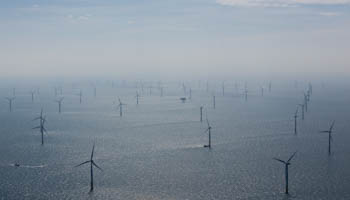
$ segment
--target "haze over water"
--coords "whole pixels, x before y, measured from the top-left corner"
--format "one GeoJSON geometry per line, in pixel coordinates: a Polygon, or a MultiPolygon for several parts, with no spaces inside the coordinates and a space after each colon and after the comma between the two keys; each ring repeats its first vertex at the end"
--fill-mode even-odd
{"type": "MultiPolygon", "coordinates": [[[[308,110],[303,121],[299,118],[298,135],[294,134],[293,116],[297,104],[302,100],[300,95],[306,86],[301,82],[296,89],[293,82],[278,83],[272,84],[272,91],[260,96],[259,87],[247,84],[251,92],[246,103],[240,92],[236,93],[232,82],[227,82],[225,97],[220,90],[206,92],[205,84],[192,83],[192,99],[182,103],[178,98],[185,96],[181,84],[172,82],[164,83],[164,96],[160,97],[159,91],[155,88],[151,97],[145,86],[143,93],[133,82],[112,85],[105,82],[97,83],[97,97],[93,97],[93,88],[85,82],[73,85],[63,85],[64,101],[61,114],[58,114],[53,87],[42,87],[33,104],[27,87],[17,88],[13,111],[9,112],[6,100],[2,102],[0,114],[2,125],[0,129],[1,135],[1,164],[0,168],[1,188],[0,195],[4,199],[203,199],[346,199],[350,197],[349,146],[349,109],[346,105],[350,98],[348,88],[330,84],[323,87],[315,82],[308,110]],[[95,161],[104,171],[94,170],[95,188],[93,193],[89,194],[89,166],[73,167],[89,158],[93,142],[96,141],[95,161]],[[286,160],[294,151],[298,151],[290,166],[290,196],[284,195],[284,166],[272,159],[274,156],[286,160]],[[45,144],[41,147],[39,131],[30,129],[39,123],[31,120],[39,115],[41,107],[47,117],[45,144]],[[210,150],[202,146],[207,143],[206,123],[199,121],[199,106],[204,106],[204,118],[208,117],[212,130],[212,146],[210,150]],[[332,120],[337,120],[334,130],[332,156],[327,154],[328,135],[318,131],[328,129],[332,120]],[[126,105],[122,118],[119,111],[113,102],[119,96],[126,105]],[[141,93],[140,104],[136,105],[135,90],[141,93]],[[83,100],[81,105],[77,94],[81,88],[83,92],[83,100]],[[212,94],[216,94],[216,110],[212,105],[212,94]],[[14,167],[13,163],[20,163],[21,167],[14,167]]],[[[1,96],[8,96],[13,90],[1,87],[1,96]]],[[[221,84],[213,81],[212,88],[221,84]]],[[[238,92],[243,88],[241,83],[238,92]]]]}

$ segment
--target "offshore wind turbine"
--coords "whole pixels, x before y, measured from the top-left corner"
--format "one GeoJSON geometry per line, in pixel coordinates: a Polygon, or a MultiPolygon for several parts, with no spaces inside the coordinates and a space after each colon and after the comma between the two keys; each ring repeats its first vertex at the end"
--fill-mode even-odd
{"type": "Polygon", "coordinates": [[[7,97],[5,98],[9,103],[9,111],[12,112],[12,104],[15,99],[15,97],[7,97]]]}
{"type": "Polygon", "coordinates": [[[289,194],[288,187],[288,167],[291,163],[290,162],[297,152],[294,152],[289,158],[287,161],[282,160],[277,158],[273,158],[273,159],[282,163],[285,165],[285,183],[286,181],[285,186],[285,194],[289,194]]]}
{"type": "Polygon", "coordinates": [[[43,109],[41,109],[41,111],[40,116],[32,120],[39,120],[40,122],[39,126],[32,128],[35,129],[40,129],[41,137],[41,144],[44,145],[44,132],[47,133],[47,132],[44,126],[46,121],[46,117],[44,116],[43,115],[43,109]]]}
{"type": "Polygon", "coordinates": [[[82,99],[83,93],[82,95],[82,90],[80,90],[79,94],[78,92],[79,100],[80,105],[82,103],[82,99]]]}
{"type": "Polygon", "coordinates": [[[202,122],[203,108],[203,106],[200,106],[200,122],[202,122]]]}
{"type": "Polygon", "coordinates": [[[264,87],[263,86],[259,87],[261,88],[261,95],[263,98],[264,94],[264,87]]]}
{"type": "Polygon", "coordinates": [[[120,117],[122,117],[122,111],[123,105],[125,105],[127,104],[123,104],[120,99],[121,98],[118,98],[119,104],[118,106],[120,111],[120,117]]]}
{"type": "Polygon", "coordinates": [[[31,95],[31,101],[34,102],[34,98],[35,92],[33,89],[30,93],[31,95]]]}
{"type": "Polygon", "coordinates": [[[330,156],[331,152],[331,143],[333,139],[332,138],[333,126],[334,128],[335,121],[333,121],[329,129],[330,130],[320,131],[320,133],[328,133],[328,153],[330,156]]]}
{"type": "Polygon", "coordinates": [[[212,128],[209,123],[208,118],[207,120],[206,118],[208,127],[205,132],[205,133],[208,132],[208,145],[204,145],[204,148],[209,148],[210,150],[211,146],[211,130],[212,128]]]}
{"type": "Polygon", "coordinates": [[[93,168],[94,166],[100,170],[103,171],[94,161],[93,159],[95,144],[94,142],[91,154],[90,159],[86,161],[81,163],[81,164],[74,166],[77,167],[78,167],[85,164],[90,163],[90,192],[92,192],[94,188],[93,175],[93,168]]]}
{"type": "Polygon", "coordinates": [[[294,115],[294,134],[297,134],[297,125],[298,111],[298,106],[294,115]]]}
{"type": "Polygon", "coordinates": [[[139,103],[139,98],[140,96],[138,92],[136,90],[136,97],[135,95],[136,101],[137,106],[139,103]]]}
{"type": "Polygon", "coordinates": [[[309,111],[308,110],[308,98],[306,93],[304,93],[304,98],[305,112],[309,111]]]}
{"type": "Polygon", "coordinates": [[[59,99],[54,101],[58,103],[58,109],[59,113],[61,113],[62,101],[63,103],[64,97],[62,97],[59,99]]]}

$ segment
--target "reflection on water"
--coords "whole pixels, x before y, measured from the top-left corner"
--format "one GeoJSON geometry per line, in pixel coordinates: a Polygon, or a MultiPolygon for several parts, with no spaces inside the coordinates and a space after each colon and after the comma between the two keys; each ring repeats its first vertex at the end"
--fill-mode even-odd
{"type": "MultiPolygon", "coordinates": [[[[135,89],[110,88],[100,89],[98,98],[86,96],[81,106],[75,95],[66,95],[62,109],[62,114],[58,114],[57,106],[49,89],[42,89],[37,101],[32,104],[27,96],[18,96],[12,114],[7,111],[6,104],[2,105],[0,112],[0,147],[1,155],[0,176],[0,196],[4,199],[180,199],[319,199],[350,199],[350,161],[348,157],[350,151],[348,130],[350,117],[349,96],[334,100],[327,93],[316,86],[304,121],[299,121],[299,135],[293,135],[293,114],[299,99],[295,97],[295,93],[276,89],[265,97],[251,96],[247,102],[240,98],[224,97],[216,96],[216,110],[212,109],[211,96],[202,91],[194,93],[191,100],[183,104],[177,100],[182,91],[175,89],[167,93],[171,96],[143,96],[138,106],[135,101],[135,89]],[[73,168],[90,155],[93,141],[97,142],[94,157],[103,171],[94,170],[95,191],[89,195],[90,168],[86,165],[79,168],[73,168]],[[297,149],[298,153],[289,168],[290,184],[290,196],[284,195],[284,167],[272,160],[273,157],[286,158],[297,149]],[[48,120],[44,146],[40,145],[40,133],[31,129],[37,122],[30,121],[37,116],[42,107],[48,120]],[[210,119],[212,130],[212,149],[202,148],[207,142],[206,123],[199,122],[199,106],[204,106],[205,115],[210,119]],[[332,156],[328,157],[327,152],[328,136],[317,132],[328,127],[334,118],[336,122],[332,156]],[[110,96],[112,92],[121,96],[127,105],[121,119],[113,102],[117,96],[110,96]]],[[[75,94],[70,89],[64,89],[67,94],[75,94]]],[[[0,92],[4,97],[6,92],[3,88],[0,92]]],[[[349,95],[341,92],[340,95],[349,95]]]]}

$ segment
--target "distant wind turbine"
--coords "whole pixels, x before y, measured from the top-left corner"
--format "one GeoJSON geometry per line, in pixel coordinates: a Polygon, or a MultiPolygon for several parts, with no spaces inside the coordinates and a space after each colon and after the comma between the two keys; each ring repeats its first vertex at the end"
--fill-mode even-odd
{"type": "Polygon", "coordinates": [[[135,95],[136,101],[137,106],[139,103],[139,98],[140,96],[138,92],[136,90],[136,97],[135,95]]]}
{"type": "Polygon", "coordinates": [[[244,92],[245,98],[246,103],[248,99],[248,90],[246,88],[244,92]]]}
{"type": "Polygon", "coordinates": [[[285,188],[285,194],[289,194],[288,189],[288,167],[291,163],[290,162],[297,152],[294,152],[292,156],[291,155],[287,161],[285,161],[277,158],[273,158],[273,159],[282,163],[285,165],[285,179],[286,183],[285,188]]]}
{"type": "Polygon", "coordinates": [[[30,93],[31,94],[31,98],[32,102],[34,102],[34,98],[35,92],[33,89],[30,93]]]}
{"type": "Polygon", "coordinates": [[[261,86],[261,95],[263,98],[264,94],[264,88],[265,87],[261,86]]]}
{"type": "Polygon", "coordinates": [[[333,121],[329,129],[330,130],[320,131],[320,133],[327,133],[329,134],[328,139],[328,153],[330,156],[331,152],[331,143],[333,139],[332,138],[333,126],[334,128],[335,121],[333,121]]]}
{"type": "Polygon", "coordinates": [[[200,122],[202,122],[202,118],[203,110],[203,106],[200,106],[200,122]]]}
{"type": "Polygon", "coordinates": [[[209,148],[210,150],[211,146],[211,130],[212,128],[209,123],[208,119],[207,118],[207,123],[208,127],[205,132],[208,132],[208,145],[204,145],[204,148],[209,148]]]}
{"type": "Polygon", "coordinates": [[[62,103],[64,99],[64,97],[62,97],[59,99],[54,101],[58,103],[58,107],[59,109],[58,110],[60,114],[61,112],[62,103]]]}
{"type": "Polygon", "coordinates": [[[297,134],[297,125],[298,111],[298,106],[294,115],[294,133],[297,134]]]}
{"type": "Polygon", "coordinates": [[[12,98],[9,97],[4,98],[9,102],[9,111],[12,112],[12,104],[15,99],[15,97],[10,97],[12,98]]]}
{"type": "Polygon", "coordinates": [[[90,192],[92,192],[94,188],[93,177],[93,166],[97,167],[99,170],[104,171],[94,162],[93,157],[95,145],[95,144],[94,142],[91,154],[90,160],[84,162],[80,164],[75,166],[76,167],[78,167],[85,164],[90,163],[90,192]]]}
{"type": "Polygon", "coordinates": [[[122,117],[122,109],[124,105],[125,105],[127,104],[123,104],[120,99],[121,98],[118,98],[119,104],[118,106],[120,111],[120,117],[122,117]]]}
{"type": "Polygon", "coordinates": [[[79,100],[80,105],[82,103],[82,99],[83,93],[82,95],[82,90],[80,90],[79,94],[78,92],[79,100]]]}
{"type": "Polygon", "coordinates": [[[43,109],[41,109],[41,111],[40,116],[32,120],[39,120],[40,122],[39,126],[32,128],[35,129],[40,129],[41,137],[41,144],[44,145],[44,132],[47,133],[47,132],[44,126],[46,121],[46,117],[44,116],[43,115],[43,109]]]}
{"type": "Polygon", "coordinates": [[[304,98],[305,112],[309,111],[308,110],[308,98],[306,93],[304,93],[304,98]]]}

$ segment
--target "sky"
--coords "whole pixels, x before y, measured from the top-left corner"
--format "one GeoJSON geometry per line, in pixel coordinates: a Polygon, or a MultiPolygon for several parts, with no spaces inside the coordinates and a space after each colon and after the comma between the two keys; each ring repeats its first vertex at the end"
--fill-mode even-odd
{"type": "Polygon", "coordinates": [[[350,76],[350,0],[49,0],[0,0],[0,77],[33,76],[103,76],[126,77],[205,77],[216,76],[220,77],[251,76],[350,76]]]}

